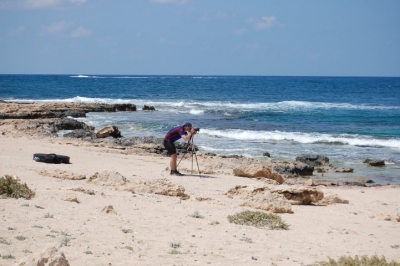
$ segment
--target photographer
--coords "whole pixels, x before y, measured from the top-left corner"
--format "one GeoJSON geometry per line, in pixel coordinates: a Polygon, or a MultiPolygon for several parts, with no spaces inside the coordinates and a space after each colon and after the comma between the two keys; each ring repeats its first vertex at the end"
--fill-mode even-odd
{"type": "Polygon", "coordinates": [[[176,175],[181,176],[184,175],[180,173],[177,169],[177,157],[176,148],[174,142],[182,138],[183,140],[188,141],[192,138],[191,137],[197,133],[197,129],[193,128],[191,123],[187,122],[182,126],[178,126],[171,129],[166,135],[164,139],[164,146],[168,152],[168,153],[171,157],[170,164],[170,170],[171,168],[170,174],[172,175],[176,175]]]}

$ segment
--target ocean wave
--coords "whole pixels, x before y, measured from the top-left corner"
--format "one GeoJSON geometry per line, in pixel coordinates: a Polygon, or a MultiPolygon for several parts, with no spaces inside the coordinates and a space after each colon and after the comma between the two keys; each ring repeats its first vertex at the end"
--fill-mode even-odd
{"type": "Polygon", "coordinates": [[[400,139],[377,139],[367,136],[344,134],[337,135],[316,133],[291,132],[275,131],[266,131],[234,130],[218,130],[202,129],[202,133],[207,134],[210,136],[230,138],[237,140],[261,142],[281,142],[290,141],[305,144],[316,144],[339,145],[345,145],[369,147],[385,147],[389,148],[400,149],[400,139]]]}
{"type": "Polygon", "coordinates": [[[234,111],[268,111],[282,113],[296,111],[329,110],[330,109],[357,110],[396,110],[400,109],[400,106],[381,106],[357,105],[346,103],[313,102],[299,101],[291,101],[273,102],[269,103],[265,102],[259,103],[241,103],[217,101],[188,101],[183,99],[169,100],[139,99],[122,99],[100,98],[93,98],[76,96],[76,97],[65,99],[53,99],[37,100],[25,99],[10,100],[16,102],[77,102],[100,103],[124,103],[145,104],[163,108],[164,110],[169,107],[171,108],[180,107],[187,109],[189,111],[193,110],[204,111],[212,111],[216,112],[221,111],[227,112],[234,111]]]}

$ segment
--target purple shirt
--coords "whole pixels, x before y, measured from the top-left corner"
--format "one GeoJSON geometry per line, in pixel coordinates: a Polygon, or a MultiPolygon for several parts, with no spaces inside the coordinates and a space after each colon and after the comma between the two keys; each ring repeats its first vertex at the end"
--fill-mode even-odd
{"type": "Polygon", "coordinates": [[[164,139],[164,140],[171,141],[169,142],[173,143],[181,138],[182,136],[187,134],[182,126],[179,126],[172,128],[166,135],[164,139]]]}

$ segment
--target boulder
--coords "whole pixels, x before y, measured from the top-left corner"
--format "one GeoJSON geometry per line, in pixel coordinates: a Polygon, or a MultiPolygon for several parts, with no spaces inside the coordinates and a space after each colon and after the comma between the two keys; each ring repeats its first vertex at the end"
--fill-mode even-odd
{"type": "Polygon", "coordinates": [[[371,166],[385,166],[385,164],[384,160],[380,160],[367,158],[367,159],[364,160],[363,163],[366,163],[371,166]]]}
{"type": "Polygon", "coordinates": [[[150,106],[144,105],[145,106],[141,109],[144,111],[155,111],[155,107],[154,106],[150,106]]]}
{"type": "Polygon", "coordinates": [[[101,138],[112,137],[117,138],[121,137],[121,133],[118,128],[119,127],[113,126],[107,126],[105,127],[104,127],[97,132],[96,135],[97,138],[101,138]]]}
{"type": "Polygon", "coordinates": [[[285,180],[283,176],[270,167],[265,166],[258,164],[243,164],[237,168],[233,169],[233,172],[235,176],[236,176],[261,179],[264,178],[271,179],[276,181],[280,184],[282,184],[285,180]]]}

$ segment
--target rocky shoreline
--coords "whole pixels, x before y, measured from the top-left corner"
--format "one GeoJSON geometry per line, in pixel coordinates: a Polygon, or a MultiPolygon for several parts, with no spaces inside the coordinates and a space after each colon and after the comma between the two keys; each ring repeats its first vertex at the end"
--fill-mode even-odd
{"type": "MultiPolygon", "coordinates": [[[[105,145],[111,147],[120,152],[132,152],[142,154],[155,154],[161,156],[168,156],[162,144],[163,139],[154,137],[137,137],[125,138],[116,126],[111,125],[98,130],[73,118],[85,117],[87,112],[115,112],[126,111],[135,112],[138,108],[133,104],[110,104],[88,103],[13,103],[0,101],[0,135],[10,134],[30,136],[40,138],[51,138],[58,137],[59,130],[68,130],[72,131],[62,136],[69,141],[75,141],[84,142],[88,145],[105,145]]],[[[318,155],[305,155],[297,156],[295,161],[278,161],[267,158],[263,160],[246,158],[241,156],[218,156],[214,154],[206,154],[196,153],[202,166],[201,174],[232,174],[244,177],[272,180],[278,184],[304,184],[310,186],[322,185],[327,186],[373,186],[373,180],[360,177],[355,181],[320,180],[314,173],[318,173],[322,176],[326,173],[353,173],[353,168],[338,168],[329,163],[329,157],[318,155]]],[[[374,166],[382,166],[385,162],[378,160],[366,159],[365,163],[374,166]]],[[[177,151],[182,154],[188,151],[185,143],[177,143],[177,151]]],[[[143,110],[155,111],[155,107],[144,105],[143,110]]]]}

